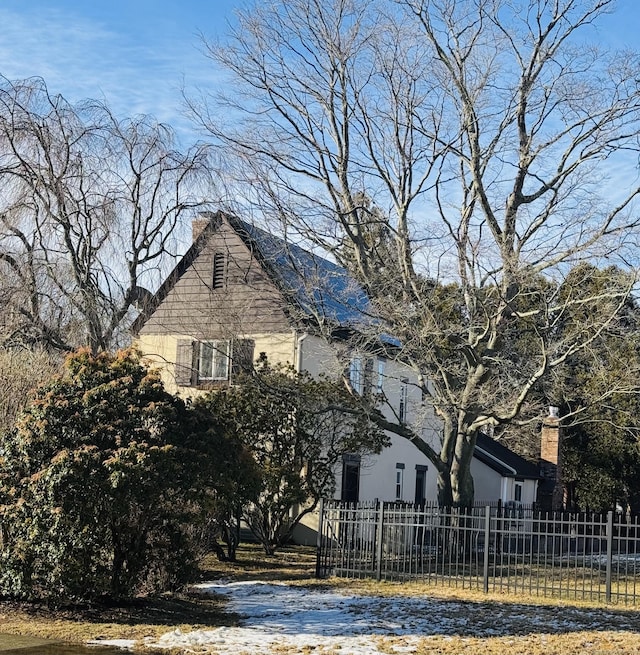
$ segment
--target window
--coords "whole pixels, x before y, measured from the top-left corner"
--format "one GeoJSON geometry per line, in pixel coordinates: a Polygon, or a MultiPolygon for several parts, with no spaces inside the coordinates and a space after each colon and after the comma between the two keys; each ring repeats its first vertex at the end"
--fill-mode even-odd
{"type": "Polygon", "coordinates": [[[522,481],[516,481],[514,485],[514,499],[517,503],[522,501],[522,493],[523,485],[522,481]]]}
{"type": "Polygon", "coordinates": [[[229,376],[230,350],[230,342],[227,340],[223,341],[208,341],[200,343],[198,366],[198,376],[199,380],[226,380],[229,376]]]}
{"type": "Polygon", "coordinates": [[[225,254],[220,252],[214,253],[213,262],[212,289],[220,289],[225,286],[226,260],[225,254]]]}
{"type": "Polygon", "coordinates": [[[385,360],[379,358],[377,361],[377,371],[376,394],[383,394],[384,379],[385,375],[385,360]]]}
{"type": "Polygon", "coordinates": [[[181,386],[191,386],[208,385],[231,380],[240,373],[251,371],[253,364],[254,341],[250,339],[216,340],[196,341],[189,339],[178,339],[177,346],[175,372],[176,385],[181,386]]]}
{"type": "Polygon", "coordinates": [[[407,418],[408,387],[408,378],[402,378],[400,388],[400,396],[399,405],[398,416],[400,423],[405,423],[407,418]]]}
{"type": "Polygon", "coordinates": [[[405,467],[404,463],[397,463],[396,466],[395,493],[395,499],[400,502],[403,498],[403,493],[404,471],[405,467]]]}
{"type": "Polygon", "coordinates": [[[362,395],[364,389],[363,368],[363,364],[362,357],[358,356],[353,356],[350,362],[349,371],[349,379],[352,389],[358,394],[362,395]]]}
{"type": "Polygon", "coordinates": [[[370,394],[372,391],[374,370],[374,358],[370,357],[364,357],[360,355],[354,355],[351,360],[349,366],[349,380],[352,388],[357,394],[361,395],[370,394]]]}

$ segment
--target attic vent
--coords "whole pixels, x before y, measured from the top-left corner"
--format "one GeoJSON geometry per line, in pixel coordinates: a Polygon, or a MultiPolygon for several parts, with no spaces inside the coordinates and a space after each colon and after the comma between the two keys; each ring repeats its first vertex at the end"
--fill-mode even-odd
{"type": "Polygon", "coordinates": [[[225,283],[225,254],[219,252],[214,254],[213,264],[213,268],[212,289],[220,289],[224,287],[225,283]]]}

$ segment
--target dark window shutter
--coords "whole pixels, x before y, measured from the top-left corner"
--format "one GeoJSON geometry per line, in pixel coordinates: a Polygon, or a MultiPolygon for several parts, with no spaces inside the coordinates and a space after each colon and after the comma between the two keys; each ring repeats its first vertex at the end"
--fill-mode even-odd
{"type": "Polygon", "coordinates": [[[194,368],[195,342],[188,339],[178,339],[177,346],[175,370],[175,378],[177,386],[192,386],[194,382],[195,374],[194,368]]]}
{"type": "Polygon", "coordinates": [[[344,454],[343,458],[342,483],[341,488],[341,500],[347,502],[358,502],[359,498],[360,457],[357,455],[344,454]]]}
{"type": "Polygon", "coordinates": [[[374,361],[372,357],[366,357],[364,365],[364,370],[363,393],[366,395],[372,392],[373,371],[374,361]]]}
{"type": "Polygon", "coordinates": [[[243,373],[247,374],[251,373],[253,366],[254,352],[255,344],[254,340],[248,339],[234,339],[232,346],[232,351],[231,372],[233,376],[243,373]]]}

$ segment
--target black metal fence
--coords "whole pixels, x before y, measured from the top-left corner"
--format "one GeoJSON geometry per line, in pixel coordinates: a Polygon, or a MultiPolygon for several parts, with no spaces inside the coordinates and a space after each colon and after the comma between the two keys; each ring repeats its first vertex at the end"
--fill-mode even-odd
{"type": "Polygon", "coordinates": [[[629,604],[640,603],[640,525],[637,517],[611,512],[604,514],[547,513],[514,504],[477,506],[468,510],[443,509],[434,505],[418,506],[396,503],[347,503],[325,500],[321,507],[318,540],[317,577],[336,576],[385,580],[412,580],[493,592],[514,593],[629,604]]]}

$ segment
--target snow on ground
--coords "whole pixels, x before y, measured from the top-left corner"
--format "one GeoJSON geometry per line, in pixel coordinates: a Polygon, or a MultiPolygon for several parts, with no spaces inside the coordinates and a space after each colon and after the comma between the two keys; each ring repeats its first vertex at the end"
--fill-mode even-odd
{"type": "MultiPolygon", "coordinates": [[[[584,630],[629,630],[628,617],[623,613],[567,607],[531,605],[507,603],[475,603],[411,596],[360,596],[332,590],[251,581],[247,582],[214,582],[197,585],[200,590],[227,596],[228,610],[242,616],[242,627],[227,627],[183,633],[178,630],[167,633],[155,642],[149,641],[144,646],[167,649],[176,648],[215,653],[219,655],[268,655],[288,649],[301,653],[305,647],[318,654],[336,649],[343,655],[371,655],[412,653],[419,640],[431,637],[494,637],[533,634],[559,634],[584,630]]],[[[134,646],[120,642],[118,646],[134,646]]]]}

